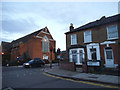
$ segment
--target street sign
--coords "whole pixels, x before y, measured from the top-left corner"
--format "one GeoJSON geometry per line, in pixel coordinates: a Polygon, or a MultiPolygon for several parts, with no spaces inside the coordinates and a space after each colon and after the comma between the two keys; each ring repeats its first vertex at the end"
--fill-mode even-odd
{"type": "Polygon", "coordinates": [[[100,62],[98,61],[87,61],[87,66],[100,66],[100,62]]]}

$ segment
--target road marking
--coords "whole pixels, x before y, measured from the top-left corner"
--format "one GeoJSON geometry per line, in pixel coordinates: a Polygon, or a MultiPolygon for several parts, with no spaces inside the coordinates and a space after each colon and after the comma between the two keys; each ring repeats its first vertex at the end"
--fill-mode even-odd
{"type": "Polygon", "coordinates": [[[66,80],[75,82],[80,83],[88,84],[98,86],[109,88],[120,88],[120,87],[107,85],[96,83],[85,81],[79,81],[71,79],[65,78],[60,77],[52,75],[46,73],[42,73],[42,74],[47,76],[56,78],[66,80]]]}

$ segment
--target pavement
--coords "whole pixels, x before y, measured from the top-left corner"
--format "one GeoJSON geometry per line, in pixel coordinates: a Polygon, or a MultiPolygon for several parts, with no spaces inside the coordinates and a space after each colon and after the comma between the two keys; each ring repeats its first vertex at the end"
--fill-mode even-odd
{"type": "MultiPolygon", "coordinates": [[[[119,85],[120,85],[120,81],[118,80],[120,80],[120,76],[106,75],[97,74],[83,73],[81,70],[71,71],[60,69],[58,65],[57,64],[53,64],[55,65],[52,65],[52,68],[44,68],[44,72],[52,75],[58,76],[63,78],[67,78],[77,80],[87,81],[100,83],[104,84],[119,85]]],[[[49,67],[49,65],[45,65],[48,66],[49,67]]]]}

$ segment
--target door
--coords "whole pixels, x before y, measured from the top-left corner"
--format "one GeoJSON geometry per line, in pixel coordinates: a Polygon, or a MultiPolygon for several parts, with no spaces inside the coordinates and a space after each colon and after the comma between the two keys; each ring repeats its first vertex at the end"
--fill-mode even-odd
{"type": "Polygon", "coordinates": [[[114,59],[113,52],[112,48],[108,48],[110,49],[105,49],[105,59],[106,67],[112,68],[113,66],[114,68],[114,59]]]}

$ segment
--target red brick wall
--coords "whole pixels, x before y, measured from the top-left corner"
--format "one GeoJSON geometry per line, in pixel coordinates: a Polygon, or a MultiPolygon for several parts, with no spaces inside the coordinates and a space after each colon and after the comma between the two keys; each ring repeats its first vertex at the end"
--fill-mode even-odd
{"type": "MultiPolygon", "coordinates": [[[[50,59],[51,52],[50,51],[48,52],[42,52],[42,40],[41,42],[42,38],[32,37],[28,40],[28,41],[24,43],[19,45],[19,47],[16,51],[16,49],[12,49],[11,56],[11,60],[17,60],[17,57],[20,53],[21,55],[25,52],[28,52],[31,59],[32,59],[36,57],[41,57],[39,58],[43,59],[43,55],[46,54],[46,56],[48,56],[50,60],[51,58],[50,59]]],[[[46,35],[48,38],[49,40],[50,38],[49,43],[49,49],[52,44],[53,49],[54,48],[56,48],[56,41],[54,40],[53,39],[51,35],[52,34],[46,34],[41,32],[38,36],[43,37],[46,35]]],[[[52,51],[52,60],[56,59],[55,58],[55,55],[52,51]]]]}
{"type": "Polygon", "coordinates": [[[101,59],[103,59],[105,65],[105,59],[104,48],[108,46],[104,45],[100,45],[100,51],[101,59]]]}
{"type": "MultiPolygon", "coordinates": [[[[120,47],[118,48],[117,44],[110,44],[109,47],[112,47],[114,59],[114,64],[118,64],[118,51],[116,50],[120,49],[120,47]]],[[[104,60],[104,65],[105,63],[105,56],[104,49],[108,46],[104,45],[101,45],[100,48],[101,53],[100,51],[100,53],[103,60],[104,60]]]]}
{"type": "Polygon", "coordinates": [[[74,62],[61,62],[60,65],[60,69],[62,69],[74,71],[76,70],[76,66],[74,62]]]}
{"type": "MultiPolygon", "coordinates": [[[[112,44],[108,46],[112,47],[113,51],[114,60],[114,64],[118,64],[118,56],[117,49],[118,51],[117,45],[113,44],[112,44]]],[[[119,49],[120,49],[120,48],[119,47],[119,49]]]]}
{"type": "MultiPolygon", "coordinates": [[[[120,37],[120,23],[116,22],[114,23],[108,24],[96,27],[91,28],[84,30],[82,30],[75,32],[67,34],[66,35],[66,45],[67,57],[69,61],[69,49],[71,45],[71,35],[73,34],[77,34],[77,44],[79,44],[85,46],[88,44],[90,44],[88,43],[84,43],[84,32],[88,30],[91,30],[92,32],[92,42],[89,42],[92,43],[102,43],[106,41],[108,41],[107,36],[107,31],[106,27],[110,25],[116,25],[117,23],[118,27],[118,32],[119,36],[120,37]]],[[[110,45],[113,49],[115,64],[119,63],[118,62],[118,52],[119,52],[120,52],[120,48],[119,47],[119,51],[117,51],[118,50],[118,46],[115,44],[111,44],[113,45],[110,45]]],[[[105,59],[104,52],[104,47],[107,45],[101,45],[103,46],[99,46],[101,47],[100,54],[103,59],[105,59]]],[[[117,44],[119,42],[120,43],[120,38],[119,38],[119,39],[114,39],[109,41],[116,41],[117,44]]],[[[85,48],[85,58],[87,61],[87,53],[86,55],[87,51],[85,48]]],[[[104,62],[105,64],[105,61],[104,62]]]]}

